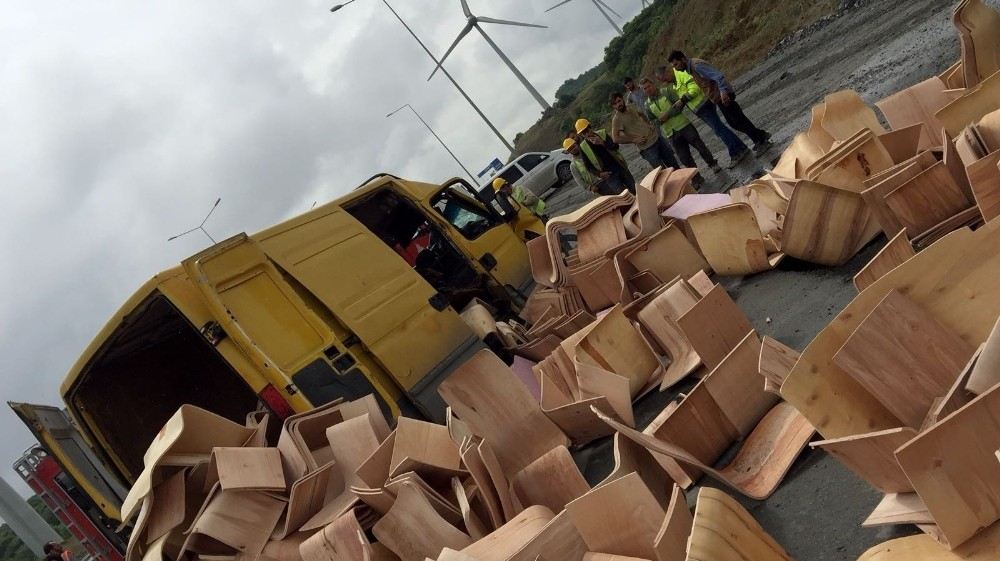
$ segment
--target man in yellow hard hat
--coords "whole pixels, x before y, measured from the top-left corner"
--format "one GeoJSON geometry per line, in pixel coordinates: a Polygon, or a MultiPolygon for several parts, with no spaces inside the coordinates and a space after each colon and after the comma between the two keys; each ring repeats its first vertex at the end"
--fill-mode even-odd
{"type": "Polygon", "coordinates": [[[577,168],[583,167],[592,175],[600,180],[596,183],[580,183],[584,188],[601,195],[618,195],[623,189],[635,194],[635,180],[618,150],[618,146],[604,130],[594,130],[586,118],[576,120],[575,127],[577,138],[574,142],[578,154],[563,146],[569,153],[574,155],[574,163],[577,168]]]}
{"type": "Polygon", "coordinates": [[[528,208],[536,215],[544,218],[545,203],[535,195],[520,185],[511,186],[505,178],[498,177],[493,180],[492,185],[495,191],[506,195],[511,198],[519,204],[528,208]]]}

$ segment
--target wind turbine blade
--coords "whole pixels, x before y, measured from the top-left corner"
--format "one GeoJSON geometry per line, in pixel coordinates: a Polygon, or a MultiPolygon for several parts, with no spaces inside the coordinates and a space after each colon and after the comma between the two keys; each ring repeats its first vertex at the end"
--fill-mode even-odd
{"type": "Polygon", "coordinates": [[[462,8],[464,14],[467,18],[471,16],[471,11],[466,0],[460,0],[462,8]]]}
{"type": "Polygon", "coordinates": [[[439,60],[437,65],[429,76],[428,81],[430,80],[441,67],[446,59],[456,47],[461,40],[472,30],[474,24],[468,23],[466,25],[445,53],[439,60]]]}
{"type": "Polygon", "coordinates": [[[596,0],[598,3],[613,14],[620,19],[621,19],[622,16],[609,6],[602,0],[596,0]]]}
{"type": "Polygon", "coordinates": [[[568,3],[574,0],[564,0],[545,10],[545,12],[548,12],[568,3]]]}
{"type": "Polygon", "coordinates": [[[512,21],[508,20],[504,20],[486,17],[477,17],[478,21],[482,23],[488,23],[508,25],[527,27],[542,28],[547,28],[548,26],[543,25],[512,21]]]}

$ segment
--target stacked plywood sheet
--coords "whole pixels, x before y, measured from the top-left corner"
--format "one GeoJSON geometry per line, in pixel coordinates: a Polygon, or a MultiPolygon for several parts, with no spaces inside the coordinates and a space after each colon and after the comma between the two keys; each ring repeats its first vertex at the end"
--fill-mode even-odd
{"type": "Polygon", "coordinates": [[[781,395],[816,425],[826,440],[813,444],[831,453],[886,496],[865,523],[869,525],[913,523],[950,549],[957,547],[1000,519],[1000,489],[1000,465],[994,452],[1000,448],[1000,435],[991,429],[1000,422],[1000,370],[994,358],[1000,354],[1000,331],[995,327],[1000,310],[994,279],[999,266],[1000,224],[992,220],[974,232],[965,228],[951,233],[918,253],[888,258],[895,266],[882,266],[865,280],[860,294],[808,346],[781,385],[781,395]]]}

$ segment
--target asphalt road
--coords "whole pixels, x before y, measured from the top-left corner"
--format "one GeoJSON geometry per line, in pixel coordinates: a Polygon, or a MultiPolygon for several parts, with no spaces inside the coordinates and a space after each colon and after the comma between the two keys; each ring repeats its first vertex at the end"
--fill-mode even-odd
{"type": "MultiPolygon", "coordinates": [[[[829,93],[847,88],[856,90],[870,103],[944,70],[959,57],[958,37],[949,19],[953,3],[936,0],[912,0],[906,3],[883,0],[867,2],[844,2],[849,8],[806,30],[736,82],[741,104],[753,121],[771,132],[776,147],[763,157],[717,176],[703,169],[707,183],[701,192],[722,192],[749,179],[754,173],[766,170],[794,135],[807,126],[810,107],[829,93]]],[[[853,560],[870,547],[892,538],[919,532],[913,525],[864,529],[859,526],[881,498],[878,493],[822,451],[806,451],[799,457],[780,488],[766,502],[738,498],[795,559],[815,561],[853,560]]],[[[786,258],[776,270],[744,278],[718,277],[758,330],[800,351],[856,294],[851,278],[886,242],[881,236],[842,267],[825,268],[786,258]]],[[[575,452],[578,462],[591,484],[601,479],[614,467],[608,438],[575,452]]],[[[635,405],[637,426],[643,427],[671,400],[694,383],[688,381],[666,392],[647,395],[635,405]]],[[[551,216],[573,210],[593,197],[570,183],[547,197],[551,216]]],[[[630,166],[638,179],[650,169],[634,152],[629,154],[630,166]]],[[[722,163],[727,160],[719,142],[705,129],[701,133],[722,163]]],[[[718,486],[711,478],[702,478],[700,485],[718,486]]],[[[697,486],[689,492],[689,503],[693,504],[697,486]]]]}

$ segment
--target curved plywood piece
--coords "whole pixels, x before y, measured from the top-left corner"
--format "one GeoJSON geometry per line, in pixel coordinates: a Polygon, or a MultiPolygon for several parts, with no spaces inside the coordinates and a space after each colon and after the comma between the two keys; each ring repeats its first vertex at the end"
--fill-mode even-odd
{"type": "Polygon", "coordinates": [[[527,508],[498,529],[462,550],[462,553],[479,561],[505,561],[537,536],[552,520],[555,516],[551,510],[543,506],[535,505],[527,508]]]}
{"type": "Polygon", "coordinates": [[[698,175],[698,168],[681,168],[674,171],[656,192],[655,190],[657,206],[660,210],[666,209],[674,204],[685,195],[697,193],[691,185],[693,178],[698,175]]]}
{"type": "Polygon", "coordinates": [[[871,177],[892,167],[895,163],[891,155],[871,131],[863,129],[851,138],[840,144],[806,169],[804,178],[828,185],[841,188],[859,194],[864,188],[864,182],[871,177]]]}
{"type": "Polygon", "coordinates": [[[650,559],[654,558],[653,543],[665,514],[664,506],[660,503],[637,473],[630,473],[620,478],[597,487],[566,505],[566,511],[590,550],[619,555],[650,559]]]}
{"type": "Polygon", "coordinates": [[[959,3],[954,12],[953,20],[961,35],[963,50],[963,61],[967,86],[972,86],[1000,70],[1000,14],[980,0],[967,0],[959,3]]]}
{"type": "Polygon", "coordinates": [[[934,525],[935,521],[917,494],[912,492],[905,493],[887,493],[867,518],[862,523],[862,527],[872,527],[886,525],[911,524],[922,525],[934,525]]]}
{"type": "Polygon", "coordinates": [[[994,326],[984,344],[972,369],[965,387],[969,391],[978,395],[984,393],[1000,381],[1000,320],[994,326]]]}
{"type": "Polygon", "coordinates": [[[688,538],[691,533],[693,522],[692,514],[688,506],[683,490],[678,486],[674,484],[672,491],[669,505],[662,524],[654,540],[653,548],[655,555],[655,561],[682,561],[686,559],[686,547],[688,538]]]}
{"type": "Polygon", "coordinates": [[[677,323],[683,331],[706,367],[713,369],[754,329],[744,313],[732,299],[721,285],[715,285],[713,289],[678,319],[677,323]]]}
{"type": "Polygon", "coordinates": [[[862,385],[906,426],[919,430],[935,399],[945,395],[976,349],[930,315],[922,307],[895,290],[891,290],[862,322],[834,356],[834,363],[856,379],[862,385]]]}
{"type": "Polygon", "coordinates": [[[894,455],[894,451],[916,436],[917,432],[909,426],[836,439],[813,442],[810,446],[823,449],[838,459],[859,477],[867,482],[873,487],[885,493],[899,493],[912,492],[913,487],[902,470],[894,455]]]}
{"type": "Polygon", "coordinates": [[[511,480],[511,493],[522,506],[542,505],[554,512],[560,512],[566,504],[589,491],[590,487],[582,475],[568,450],[565,446],[558,446],[536,460],[515,475],[511,480]]]}
{"type": "Polygon", "coordinates": [[[552,560],[581,561],[588,550],[587,546],[583,539],[571,520],[567,511],[563,510],[558,514],[535,536],[506,561],[536,561],[540,559],[552,560]]]}
{"type": "Polygon", "coordinates": [[[639,183],[640,186],[652,192],[657,178],[664,169],[662,166],[657,166],[646,175],[639,183]]]}
{"type": "Polygon", "coordinates": [[[824,99],[824,106],[820,122],[822,128],[836,140],[846,140],[850,138],[860,130],[868,129],[875,133],[885,132],[875,113],[854,90],[843,90],[827,95],[824,99]]]}
{"type": "Polygon", "coordinates": [[[555,424],[543,414],[538,404],[524,385],[503,362],[490,351],[483,349],[457,368],[439,387],[438,392],[459,418],[470,426],[473,432],[490,442],[506,474],[516,473],[554,447],[569,445],[569,440],[555,424]]]}
{"type": "Polygon", "coordinates": [[[662,461],[647,449],[625,437],[615,434],[613,441],[614,467],[610,474],[594,487],[601,487],[632,473],[636,473],[653,495],[657,502],[665,509],[669,506],[670,498],[669,492],[675,484],[685,487],[690,486],[691,482],[680,469],[679,465],[670,458],[666,458],[667,462],[662,461]]]}
{"type": "Polygon", "coordinates": [[[919,434],[896,451],[896,457],[903,471],[933,517],[941,534],[941,541],[951,547],[957,546],[1000,519],[1000,465],[994,451],[1000,447],[1000,386],[995,386],[955,412],[919,434]]]}
{"type": "Polygon", "coordinates": [[[769,257],[764,239],[752,208],[747,203],[735,203],[689,216],[687,221],[701,250],[709,264],[718,275],[748,275],[771,269],[777,264],[773,258],[769,257]]]}
{"type": "Polygon", "coordinates": [[[488,470],[479,452],[478,445],[470,438],[461,447],[461,455],[464,465],[467,469],[478,490],[478,496],[485,507],[490,519],[482,521],[493,528],[498,528],[504,523],[505,519],[499,495],[488,470]]]}
{"type": "Polygon", "coordinates": [[[658,278],[662,280],[672,279],[678,276],[686,278],[708,269],[709,265],[704,258],[690,242],[675,222],[671,222],[641,244],[622,255],[637,271],[650,271],[658,278]]]}
{"type": "Polygon", "coordinates": [[[631,397],[635,397],[658,372],[661,367],[654,353],[638,331],[625,316],[619,304],[595,322],[576,345],[572,355],[579,362],[602,368],[607,371],[627,379],[631,397]]]}
{"type": "Polygon", "coordinates": [[[758,361],[758,371],[764,378],[779,387],[798,359],[799,353],[773,338],[764,335],[761,341],[761,348],[758,361]]]}
{"type": "Polygon", "coordinates": [[[720,471],[735,488],[745,495],[753,498],[770,496],[776,490],[796,459],[809,442],[815,431],[809,422],[793,407],[785,403],[778,403],[765,415],[746,439],[735,457],[720,471]]]}
{"type": "Polygon", "coordinates": [[[858,291],[861,292],[877,280],[916,254],[907,236],[905,231],[900,231],[874,256],[864,268],[855,275],[853,281],[858,291]]]}
{"type": "Polygon", "coordinates": [[[259,556],[276,526],[285,507],[285,500],[264,492],[248,491],[224,491],[216,483],[188,531],[179,558],[186,552],[220,554],[220,544],[234,556],[238,553],[254,559],[259,556]]]}
{"type": "Polygon", "coordinates": [[[1000,524],[994,524],[951,552],[929,535],[922,534],[890,540],[869,549],[860,556],[857,561],[992,561],[1000,557],[1000,524]]]}
{"type": "Polygon", "coordinates": [[[862,247],[878,234],[879,228],[865,202],[857,193],[811,181],[799,181],[790,200],[782,236],[782,249],[784,253],[802,260],[823,265],[836,266],[845,263],[862,247]]]}
{"type": "Polygon", "coordinates": [[[939,110],[935,115],[944,127],[951,138],[959,136],[964,128],[979,121],[985,115],[1000,108],[1000,72],[997,72],[983,79],[981,83],[964,91],[961,96],[939,110]]]}
{"type": "Polygon", "coordinates": [[[774,407],[762,420],[758,428],[751,433],[735,458],[722,470],[713,469],[680,447],[647,434],[632,429],[614,420],[594,407],[595,414],[624,436],[653,452],[665,455],[683,464],[704,472],[732,489],[753,499],[764,500],[775,490],[794,461],[814,432],[810,424],[790,406],[782,403],[774,407]]]}
{"type": "MultiPolygon", "coordinates": [[[[638,312],[638,319],[659,346],[670,358],[670,362],[665,371],[660,386],[661,391],[680,381],[696,369],[701,363],[701,359],[684,333],[674,320],[670,317],[673,306],[666,301],[670,299],[665,293],[655,298],[638,312]]],[[[678,282],[675,286],[682,284],[678,282]]]]}
{"type": "Polygon", "coordinates": [[[901,422],[860,384],[833,362],[833,356],[862,321],[890,290],[899,289],[934,318],[966,341],[975,342],[985,340],[1000,313],[1000,295],[993,290],[997,273],[1000,269],[1000,221],[986,224],[974,232],[964,229],[953,232],[886,274],[861,293],[817,335],[804,351],[781,388],[782,396],[800,410],[826,438],[838,438],[901,426],[901,422]]]}
{"type": "Polygon", "coordinates": [[[920,124],[914,124],[909,126],[900,128],[877,135],[878,140],[889,154],[894,163],[899,163],[907,160],[915,156],[920,149],[920,140],[925,131],[920,124]]]}
{"type": "Polygon", "coordinates": [[[923,150],[941,146],[940,132],[942,126],[935,113],[954,99],[957,95],[946,92],[948,88],[938,76],[933,76],[923,81],[886,97],[875,103],[894,130],[914,125],[921,126],[918,149],[923,150]]]}
{"type": "Polygon", "coordinates": [[[420,490],[413,483],[404,483],[400,488],[395,502],[389,512],[374,525],[372,532],[379,542],[387,547],[403,561],[423,561],[427,558],[436,558],[445,547],[460,550],[471,544],[469,536],[451,525],[440,516],[420,490]]]}
{"type": "Polygon", "coordinates": [[[692,561],[794,561],[783,549],[738,502],[720,490],[709,488],[702,488],[699,492],[694,512],[691,535],[687,547],[687,560],[692,561]]]}
{"type": "Polygon", "coordinates": [[[478,540],[486,536],[489,532],[476,512],[472,510],[468,494],[459,477],[453,477],[451,481],[451,487],[457,501],[465,528],[471,539],[478,540]]]}
{"type": "Polygon", "coordinates": [[[528,253],[528,257],[533,279],[540,285],[545,286],[554,286],[551,279],[554,272],[554,267],[551,255],[549,252],[549,245],[544,235],[525,242],[528,253]]]}

